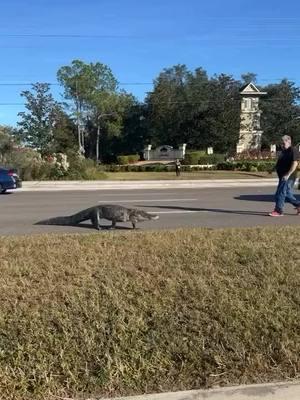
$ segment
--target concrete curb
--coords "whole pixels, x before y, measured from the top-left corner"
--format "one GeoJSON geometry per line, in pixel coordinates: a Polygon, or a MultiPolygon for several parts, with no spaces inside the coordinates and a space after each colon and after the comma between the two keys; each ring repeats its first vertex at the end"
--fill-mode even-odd
{"type": "MultiPolygon", "coordinates": [[[[263,384],[231,387],[208,390],[197,390],[168,393],[144,395],[129,397],[121,397],[113,400],[119,400],[123,399],[130,400],[205,400],[273,400],[300,400],[300,382],[285,382],[287,383],[263,384]]],[[[100,397],[92,399],[86,399],[89,400],[100,400],[100,397]]]]}
{"type": "Polygon", "coordinates": [[[214,188],[254,187],[276,186],[277,182],[277,179],[270,178],[272,179],[238,179],[216,180],[175,180],[153,181],[45,181],[23,182],[23,188],[18,190],[23,192],[30,191],[61,191],[76,190],[81,191],[86,190],[90,191],[97,190],[130,190],[163,189],[186,189],[193,188],[197,189],[214,188]]]}

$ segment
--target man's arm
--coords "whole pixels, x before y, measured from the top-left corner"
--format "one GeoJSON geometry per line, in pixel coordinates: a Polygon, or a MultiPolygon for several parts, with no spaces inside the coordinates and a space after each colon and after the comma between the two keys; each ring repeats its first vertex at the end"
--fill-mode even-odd
{"type": "Polygon", "coordinates": [[[295,172],[298,166],[298,161],[293,161],[292,165],[289,171],[283,178],[287,180],[288,180],[291,175],[295,172]]]}

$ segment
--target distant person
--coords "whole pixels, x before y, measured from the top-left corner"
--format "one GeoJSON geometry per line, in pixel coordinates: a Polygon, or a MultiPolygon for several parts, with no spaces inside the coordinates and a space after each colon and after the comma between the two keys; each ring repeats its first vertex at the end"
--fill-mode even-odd
{"type": "Polygon", "coordinates": [[[291,203],[295,207],[297,211],[297,215],[300,215],[300,201],[297,200],[293,193],[293,189],[297,175],[297,171],[298,163],[300,159],[300,155],[298,150],[294,147],[292,147],[292,141],[290,136],[286,135],[282,137],[282,144],[281,142],[282,149],[279,155],[276,166],[275,168],[279,179],[277,190],[275,196],[275,206],[274,211],[268,214],[273,217],[278,217],[283,215],[283,210],[285,202],[291,203]]]}
{"type": "Polygon", "coordinates": [[[180,176],[181,170],[181,164],[178,158],[175,163],[176,175],[178,177],[180,176]]]}

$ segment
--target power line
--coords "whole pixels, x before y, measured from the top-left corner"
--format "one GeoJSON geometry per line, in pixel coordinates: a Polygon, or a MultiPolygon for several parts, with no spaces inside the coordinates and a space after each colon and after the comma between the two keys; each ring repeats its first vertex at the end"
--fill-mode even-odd
{"type": "MultiPolygon", "coordinates": [[[[274,41],[278,42],[287,41],[300,41],[300,36],[282,37],[272,37],[244,36],[240,34],[240,29],[245,27],[244,23],[239,26],[234,27],[230,24],[230,28],[237,31],[235,36],[225,35],[213,37],[214,36],[207,36],[199,34],[176,34],[172,33],[168,34],[160,34],[138,35],[116,35],[94,34],[60,34],[20,33],[15,34],[7,33],[0,33],[0,38],[30,38],[53,39],[125,39],[155,39],[159,40],[168,39],[178,39],[202,41],[222,41],[227,40],[250,41],[254,40],[257,41],[274,41]]],[[[285,26],[290,28],[290,24],[285,26]]],[[[298,27],[299,18],[296,26],[298,27]]],[[[278,27],[276,24],[276,28],[278,31],[278,27]]],[[[265,30],[267,26],[263,26],[265,30]]],[[[281,25],[280,28],[285,27],[281,25]]],[[[246,31],[248,34],[249,30],[246,31]]]]}
{"type": "MultiPolygon", "coordinates": [[[[6,86],[10,87],[19,86],[31,86],[35,84],[40,82],[48,84],[50,86],[62,86],[58,83],[52,82],[44,82],[41,80],[37,80],[34,82],[0,82],[0,86],[6,86]]],[[[155,85],[155,83],[153,82],[121,82],[120,81],[119,86],[146,86],[155,85]]],[[[294,78],[284,77],[282,78],[269,78],[259,79],[259,81],[264,82],[271,82],[287,80],[289,81],[293,81],[297,80],[294,78]]],[[[202,85],[195,82],[194,84],[193,82],[188,84],[188,86],[193,86],[202,85]]]]}
{"type": "MultiPolygon", "coordinates": [[[[19,82],[12,83],[8,82],[0,82],[0,86],[29,86],[33,85],[38,82],[41,82],[39,79],[38,81],[34,83],[32,82],[23,82],[25,83],[19,82]]],[[[122,86],[138,86],[149,85],[153,85],[153,82],[120,82],[119,85],[122,86]]],[[[50,86],[62,86],[58,83],[56,83],[42,82],[48,84],[50,86]]]]}
{"type": "MultiPolygon", "coordinates": [[[[199,105],[203,105],[203,106],[212,104],[210,100],[196,101],[180,101],[164,99],[163,101],[156,102],[152,102],[148,103],[148,106],[160,106],[161,104],[165,104],[169,105],[178,104],[199,105]]],[[[262,99],[260,104],[263,103],[279,103],[286,100],[291,101],[288,99],[278,99],[274,98],[276,99],[262,99]]],[[[0,102],[0,106],[24,106],[26,103],[9,102],[5,103],[6,102],[0,102]]],[[[229,101],[232,103],[240,103],[242,99],[225,99],[225,101],[229,101]]],[[[299,105],[300,104],[295,103],[291,104],[298,107],[299,105]]]]}
{"type": "Polygon", "coordinates": [[[46,34],[32,33],[10,34],[0,33],[0,37],[13,38],[23,37],[38,38],[97,38],[110,39],[131,38],[142,38],[142,36],[126,35],[112,35],[90,34],[46,34]]]}
{"type": "Polygon", "coordinates": [[[24,103],[0,103],[0,106],[23,106],[26,104],[24,103]]]}

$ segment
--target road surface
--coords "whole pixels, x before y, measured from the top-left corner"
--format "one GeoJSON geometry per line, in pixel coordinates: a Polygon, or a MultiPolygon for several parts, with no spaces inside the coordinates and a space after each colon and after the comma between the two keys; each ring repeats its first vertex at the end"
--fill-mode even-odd
{"type": "MultiPolygon", "coordinates": [[[[18,192],[0,196],[1,217],[0,222],[0,235],[7,235],[54,232],[93,232],[89,223],[76,227],[47,226],[35,225],[38,221],[52,217],[68,215],[97,204],[118,204],[130,207],[136,207],[159,214],[160,219],[156,221],[146,222],[139,225],[141,229],[160,229],[184,227],[232,227],[291,224],[300,224],[300,217],[296,216],[292,206],[286,205],[286,216],[278,218],[272,218],[266,215],[273,207],[273,187],[259,187],[255,188],[197,189],[130,190],[126,191],[73,191],[41,192],[18,192]]],[[[127,224],[119,224],[119,229],[123,231],[131,226],[127,224]]],[[[111,223],[104,220],[102,224],[107,226],[111,223]]]]}

